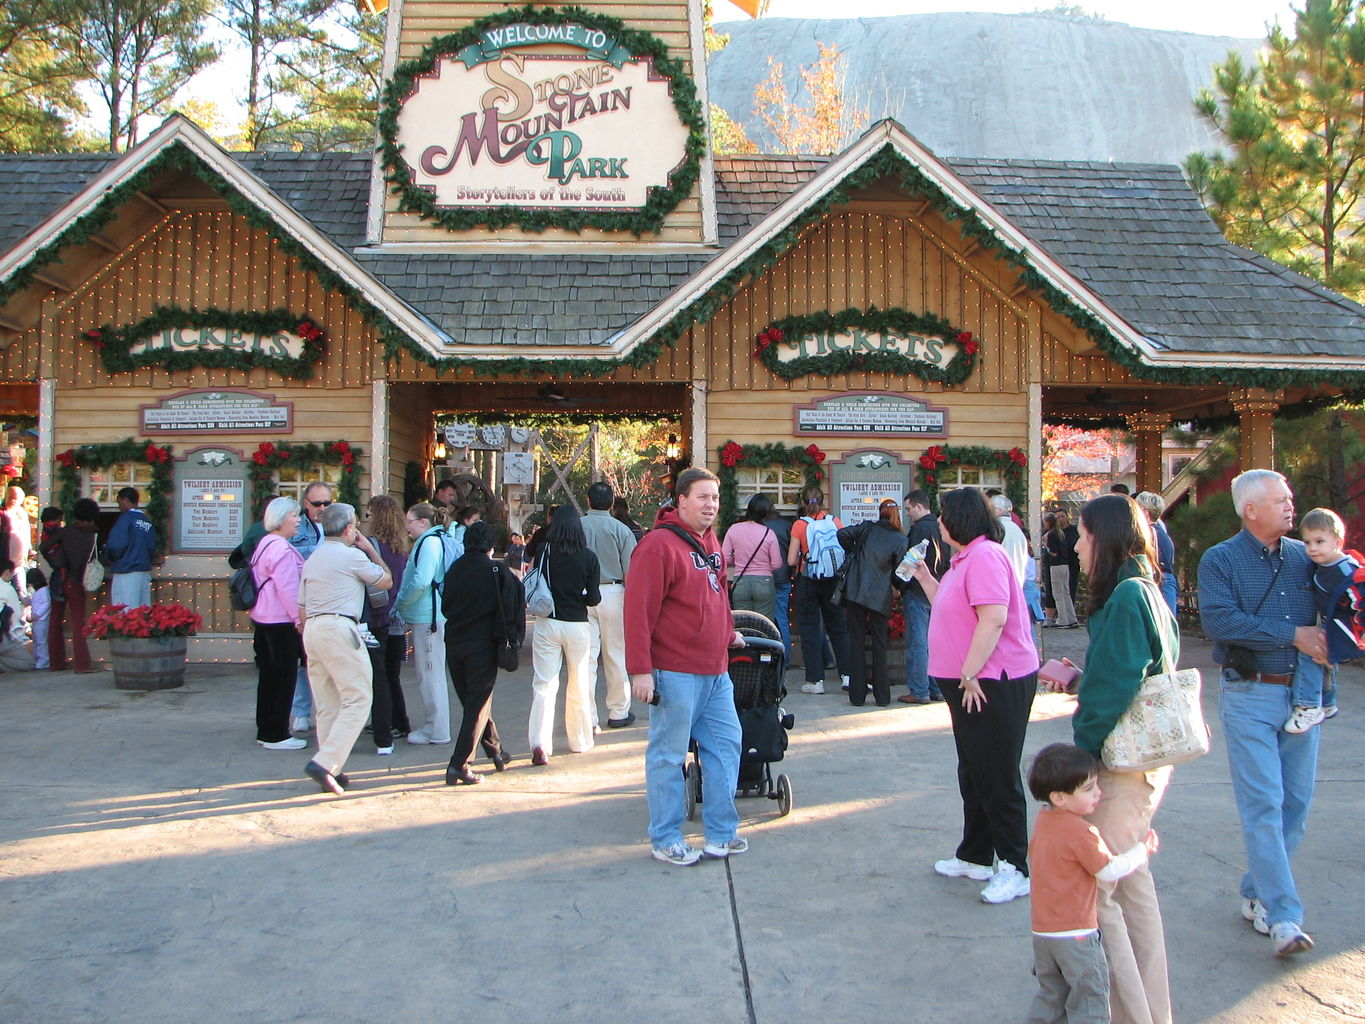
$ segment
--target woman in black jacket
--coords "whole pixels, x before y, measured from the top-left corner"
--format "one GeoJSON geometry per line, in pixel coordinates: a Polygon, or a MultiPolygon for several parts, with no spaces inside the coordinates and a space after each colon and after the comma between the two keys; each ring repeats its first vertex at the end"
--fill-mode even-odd
{"type": "Polygon", "coordinates": [[[510,760],[491,717],[491,701],[498,670],[497,651],[500,641],[510,639],[519,645],[525,636],[525,601],[522,583],[514,573],[490,559],[494,533],[488,524],[478,520],[467,527],[464,536],[464,554],[453,563],[443,579],[442,611],[446,619],[445,648],[447,665],[455,692],[463,707],[463,715],[445,777],[446,785],[477,784],[483,779],[468,766],[477,739],[497,770],[504,771],[510,760]]]}
{"type": "Polygon", "coordinates": [[[593,700],[590,670],[591,639],[587,608],[600,604],[600,567],[597,556],[587,545],[579,514],[569,505],[556,508],[534,563],[547,576],[554,601],[554,614],[536,621],[532,644],[533,694],[528,729],[533,765],[545,765],[553,751],[554,704],[559,687],[561,665],[568,667],[564,717],[569,749],[575,753],[593,749],[593,700]]]}
{"type": "Polygon", "coordinates": [[[908,549],[908,539],[902,531],[899,500],[887,498],[879,504],[879,519],[842,528],[837,535],[840,543],[848,553],[849,566],[843,589],[842,600],[847,617],[850,653],[849,701],[855,706],[864,706],[869,687],[863,652],[863,637],[870,632],[872,639],[872,675],[870,686],[877,706],[888,706],[891,700],[887,663],[888,624],[893,602],[893,572],[908,549]]]}

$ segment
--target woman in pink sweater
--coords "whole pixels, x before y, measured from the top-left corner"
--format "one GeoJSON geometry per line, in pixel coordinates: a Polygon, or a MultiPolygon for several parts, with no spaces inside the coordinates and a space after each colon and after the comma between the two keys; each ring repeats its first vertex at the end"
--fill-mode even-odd
{"type": "Polygon", "coordinates": [[[289,720],[301,650],[298,593],[303,558],[289,541],[300,525],[299,503],[292,498],[277,497],[268,504],[263,516],[264,536],[253,550],[250,563],[257,590],[257,600],[249,613],[254,625],[254,649],[258,672],[256,720],[258,745],[271,750],[298,750],[307,746],[307,741],[291,736],[289,720]]]}
{"type": "Polygon", "coordinates": [[[744,519],[733,524],[726,532],[722,546],[722,554],[730,571],[728,576],[732,584],[731,604],[732,610],[751,610],[774,620],[776,592],[773,573],[785,563],[774,534],[763,522],[772,512],[772,502],[766,495],[756,494],[748,501],[744,519]]]}

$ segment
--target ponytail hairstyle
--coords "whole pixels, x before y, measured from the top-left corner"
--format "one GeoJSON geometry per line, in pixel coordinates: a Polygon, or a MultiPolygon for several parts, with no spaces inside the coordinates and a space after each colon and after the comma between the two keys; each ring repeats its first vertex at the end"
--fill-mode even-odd
{"type": "Polygon", "coordinates": [[[804,488],[801,493],[801,504],[800,515],[814,517],[823,510],[824,495],[821,488],[813,484],[804,488]]]}
{"type": "Polygon", "coordinates": [[[904,532],[900,511],[900,501],[893,499],[884,499],[879,506],[879,519],[898,532],[904,532]]]}

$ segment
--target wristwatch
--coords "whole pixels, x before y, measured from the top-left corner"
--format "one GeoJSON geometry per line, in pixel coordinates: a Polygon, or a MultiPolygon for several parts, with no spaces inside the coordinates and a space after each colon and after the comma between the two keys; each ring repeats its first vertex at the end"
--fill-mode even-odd
{"type": "Polygon", "coordinates": [[[967,674],[963,673],[961,677],[964,681],[979,681],[979,674],[967,674]]]}

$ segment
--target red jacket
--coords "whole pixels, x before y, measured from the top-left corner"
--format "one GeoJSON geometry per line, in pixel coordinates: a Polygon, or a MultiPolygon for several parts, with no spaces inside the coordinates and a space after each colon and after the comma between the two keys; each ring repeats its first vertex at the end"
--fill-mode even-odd
{"type": "Polygon", "coordinates": [[[710,556],[706,562],[692,546],[661,524],[672,523],[687,529],[674,508],[661,511],[656,526],[638,544],[632,556],[626,579],[624,622],[627,672],[633,675],[659,670],[718,676],[728,669],[728,646],[734,630],[723,561],[713,529],[699,535],[688,530],[710,556]]]}

